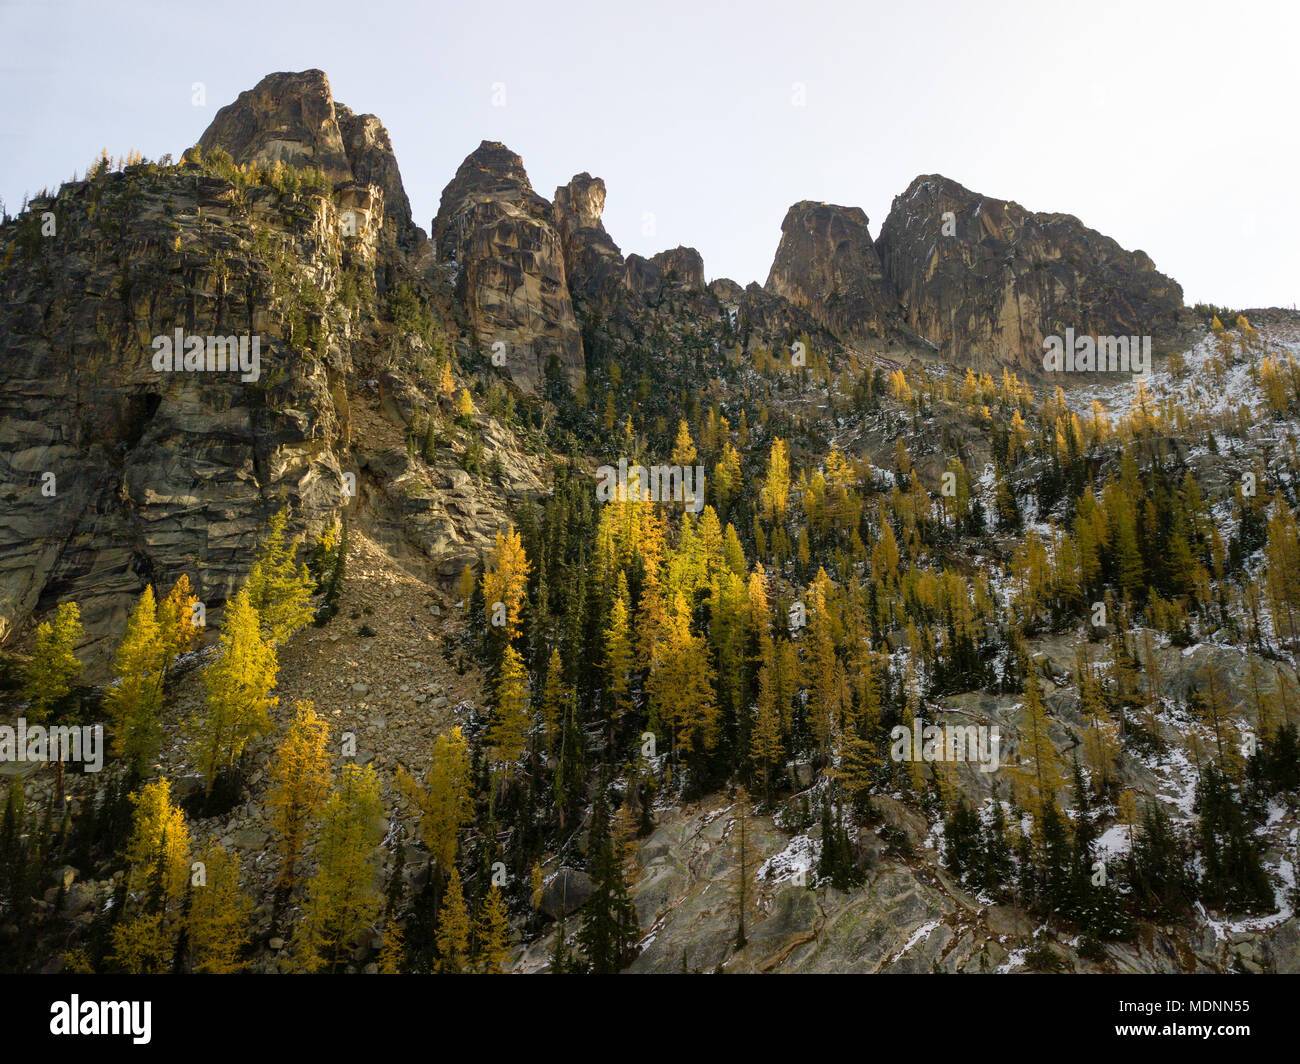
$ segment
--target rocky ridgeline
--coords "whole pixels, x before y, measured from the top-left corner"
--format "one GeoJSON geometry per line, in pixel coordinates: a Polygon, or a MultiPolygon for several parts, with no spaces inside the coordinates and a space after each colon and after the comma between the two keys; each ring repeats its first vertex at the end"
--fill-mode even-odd
{"type": "Polygon", "coordinates": [[[693,248],[675,248],[650,257],[623,256],[601,222],[606,192],[602,179],[579,173],[548,202],[533,189],[521,159],[502,144],[486,141],[470,154],[443,192],[429,247],[415,223],[389,137],[374,115],[357,115],[334,100],[323,72],[271,74],[220,111],[200,140],[205,150],[220,145],[237,161],[317,166],[332,180],[374,183],[384,195],[380,289],[390,280],[392,258],[401,255],[451,282],[468,336],[484,351],[498,351],[512,380],[525,392],[537,391],[550,368],[577,385],[593,360],[585,341],[618,350],[650,333],[686,342],[725,319],[750,347],[784,348],[804,336],[832,355],[846,347],[875,352],[890,346],[919,353],[936,347],[945,358],[983,370],[1006,366],[1037,375],[1044,337],[1066,329],[1101,335],[1155,334],[1157,348],[1181,338],[1182,291],[1141,252],[1129,252],[1067,215],[1030,213],[1016,204],[980,196],[941,176],[921,176],[896,200],[876,242],[861,209],[804,201],[789,208],[767,283],[743,289],[724,278],[707,285],[702,259],[693,248]]]}

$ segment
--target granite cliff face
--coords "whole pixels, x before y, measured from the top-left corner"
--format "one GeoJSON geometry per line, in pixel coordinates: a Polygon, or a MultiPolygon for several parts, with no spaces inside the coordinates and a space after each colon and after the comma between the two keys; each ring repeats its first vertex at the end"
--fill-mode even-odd
{"type": "MultiPolygon", "coordinates": [[[[268,188],[240,189],[193,166],[175,174],[119,173],[67,185],[43,207],[57,219],[58,233],[13,256],[3,276],[0,322],[0,426],[6,519],[0,523],[0,637],[54,600],[76,599],[91,636],[120,632],[127,608],[147,580],[167,584],[184,572],[209,601],[222,601],[241,578],[260,523],[277,498],[289,499],[306,522],[321,523],[345,503],[340,453],[349,436],[348,407],[343,389],[359,321],[336,298],[343,274],[338,199],[323,193],[283,198],[268,188]],[[159,371],[153,364],[153,337],[172,337],[179,328],[186,336],[257,337],[261,357],[255,380],[227,371],[159,371]],[[41,491],[46,473],[53,475],[53,494],[41,491]]],[[[377,224],[362,234],[372,254],[377,224]]]]}
{"type": "Polygon", "coordinates": [[[1042,373],[1043,338],[1070,329],[1095,336],[1151,335],[1157,351],[1175,340],[1183,304],[1181,287],[1157,271],[1146,253],[1129,251],[1068,215],[1031,213],[1016,203],[983,197],[940,175],[918,176],[903,194],[895,198],[876,245],[884,272],[896,290],[907,325],[936,345],[944,358],[984,371],[1007,365],[1028,373],[1042,373]]]}
{"type": "Polygon", "coordinates": [[[536,391],[552,365],[573,383],[581,382],[584,372],[582,340],[569,291],[562,236],[553,223],[551,204],[533,190],[520,158],[502,144],[485,141],[464,161],[445,190],[432,228],[437,260],[455,264],[456,291],[467,312],[473,333],[482,349],[490,351],[497,342],[504,343],[505,366],[512,380],[526,391],[536,391]]]}
{"type": "Polygon", "coordinates": [[[806,310],[812,317],[846,342],[882,338],[898,320],[897,300],[892,285],[886,277],[869,232],[867,215],[859,208],[801,201],[790,208],[782,224],[782,236],[764,289],[806,310]]]}
{"type": "Polygon", "coordinates": [[[406,254],[416,254],[427,238],[422,230],[414,223],[410,206],[388,132],[377,117],[369,114],[355,115],[344,105],[337,103],[335,109],[354,180],[363,184],[376,185],[384,191],[385,233],[406,254]]]}

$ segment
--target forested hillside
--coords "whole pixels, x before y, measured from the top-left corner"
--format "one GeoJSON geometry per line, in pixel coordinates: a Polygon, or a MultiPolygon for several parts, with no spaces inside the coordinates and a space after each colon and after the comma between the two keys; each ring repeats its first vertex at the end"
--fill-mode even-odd
{"type": "Polygon", "coordinates": [[[508,148],[485,141],[453,176],[428,236],[415,225],[383,125],[336,104],[320,71],[271,76],[225,110],[180,161],[106,158],[0,225],[0,607],[0,968],[9,971],[155,972],[1082,971],[1295,971],[1300,724],[1299,315],[1183,304],[1177,284],[1068,215],[1036,215],[939,178],[917,178],[873,245],[863,212],[819,203],[791,207],[767,286],[709,282],[693,248],[625,258],[600,223],[605,185],[583,173],[544,200],[508,148]],[[1077,324],[1081,334],[1155,334],[1150,373],[1053,374],[1042,369],[1043,338],[1077,324]],[[27,755],[32,730],[103,728],[102,766],[27,755]],[[211,335],[259,338],[257,375],[213,369],[211,335]],[[158,369],[158,339],[208,337],[197,364],[158,369]],[[941,270],[923,270],[926,241],[949,239],[941,270]],[[1009,326],[1005,285],[1025,293],[1009,326]]]}

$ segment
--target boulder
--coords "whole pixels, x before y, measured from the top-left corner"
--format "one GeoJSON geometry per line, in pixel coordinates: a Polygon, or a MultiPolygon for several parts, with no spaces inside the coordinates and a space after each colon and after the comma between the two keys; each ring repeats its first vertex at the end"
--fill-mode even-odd
{"type": "Polygon", "coordinates": [[[544,886],[540,906],[541,910],[554,920],[572,914],[583,906],[592,893],[592,881],[585,871],[562,867],[544,886]]]}

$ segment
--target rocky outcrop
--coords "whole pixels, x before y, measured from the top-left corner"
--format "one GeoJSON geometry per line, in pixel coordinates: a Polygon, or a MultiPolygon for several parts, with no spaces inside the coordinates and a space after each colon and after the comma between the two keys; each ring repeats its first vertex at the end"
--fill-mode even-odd
{"type": "Polygon", "coordinates": [[[892,287],[886,278],[868,228],[868,218],[860,208],[803,201],[791,206],[782,224],[782,236],[764,290],[807,311],[813,318],[845,341],[861,341],[883,337],[898,320],[897,301],[892,287]]]}
{"type": "Polygon", "coordinates": [[[657,300],[662,284],[662,271],[653,261],[635,253],[629,255],[624,266],[624,286],[638,299],[644,302],[657,300]]]}
{"type": "Polygon", "coordinates": [[[689,289],[701,290],[705,288],[705,281],[702,257],[696,249],[681,246],[653,255],[651,261],[659,270],[665,282],[689,289]]]}
{"type": "Polygon", "coordinates": [[[415,223],[388,132],[378,118],[372,114],[355,115],[344,105],[336,103],[336,113],[353,177],[358,182],[378,186],[384,192],[385,231],[404,252],[415,253],[426,236],[415,223]]]}
{"type": "Polygon", "coordinates": [[[575,176],[569,183],[556,189],[553,205],[554,224],[561,237],[570,290],[576,296],[594,304],[605,303],[624,282],[625,264],[619,248],[606,232],[601,219],[605,201],[605,183],[584,172],[575,176]]]}
{"type": "Polygon", "coordinates": [[[822,318],[782,297],[774,295],[753,281],[743,291],[739,305],[738,326],[742,334],[766,346],[780,341],[782,346],[802,336],[809,337],[824,350],[837,350],[840,345],[837,336],[830,331],[822,318]]]}
{"type": "Polygon", "coordinates": [[[590,877],[587,873],[576,869],[562,868],[544,885],[540,905],[541,910],[552,919],[559,919],[571,915],[583,906],[592,893],[593,885],[590,877]]]}
{"type": "Polygon", "coordinates": [[[1069,215],[1032,213],[1015,203],[983,197],[940,175],[918,176],[903,194],[895,198],[876,245],[884,271],[897,290],[907,325],[936,345],[949,360],[983,371],[1006,365],[1041,375],[1045,338],[1071,328],[1079,335],[1108,336],[1151,335],[1157,350],[1175,339],[1183,304],[1181,287],[1158,271],[1144,251],[1129,252],[1069,215]]]}
{"type": "Polygon", "coordinates": [[[277,162],[296,167],[317,167],[334,183],[354,181],[378,186],[383,191],[387,241],[408,253],[416,252],[424,235],[413,222],[410,205],[387,130],[375,115],[358,115],[334,100],[326,74],[316,69],[295,73],[271,73],[253,88],[241,93],[234,102],[220,109],[198,143],[205,152],[221,146],[239,164],[257,163],[268,166],[277,162]]]}
{"type": "Polygon", "coordinates": [[[444,191],[433,227],[433,240],[439,261],[455,263],[457,292],[479,345],[486,351],[499,342],[504,343],[505,366],[514,382],[526,391],[536,391],[552,366],[575,384],[585,375],[582,342],[568,285],[563,240],[553,221],[552,205],[534,191],[519,157],[502,144],[485,141],[466,159],[444,191]]]}
{"type": "Polygon", "coordinates": [[[556,227],[560,230],[566,251],[575,246],[579,235],[586,231],[595,231],[605,235],[602,217],[606,196],[606,186],[602,179],[593,177],[584,171],[572,178],[568,185],[556,187],[553,206],[556,227]]]}

